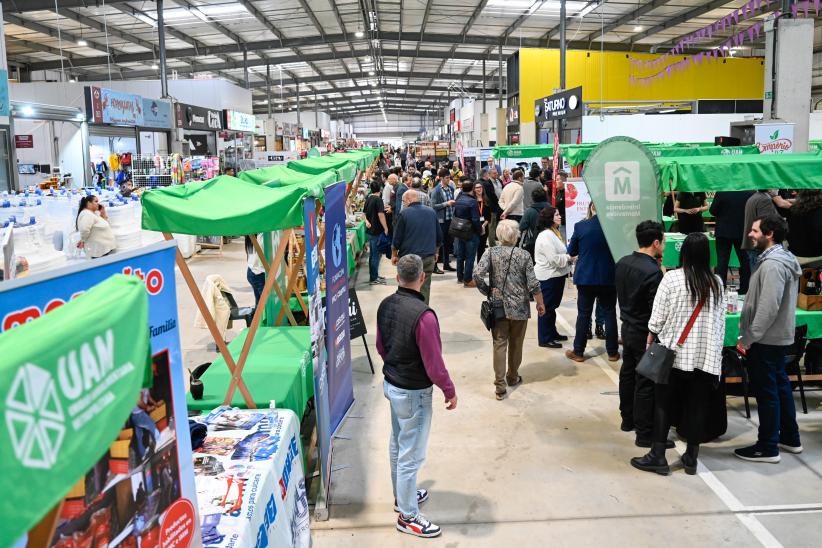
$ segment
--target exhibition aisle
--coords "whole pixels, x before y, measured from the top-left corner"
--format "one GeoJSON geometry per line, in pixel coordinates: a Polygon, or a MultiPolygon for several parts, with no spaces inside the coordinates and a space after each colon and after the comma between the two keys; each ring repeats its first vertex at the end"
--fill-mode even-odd
{"type": "MultiPolygon", "coordinates": [[[[521,371],[524,381],[503,403],[493,400],[491,345],[478,317],[480,297],[477,291],[456,289],[453,274],[434,277],[431,302],[441,321],[445,360],[457,388],[460,404],[455,412],[445,412],[440,393],[435,388],[434,411],[427,461],[420,472],[419,485],[432,493],[422,512],[444,528],[442,537],[425,544],[454,547],[544,546],[547,538],[553,546],[637,546],[637,538],[664,538],[670,546],[716,545],[718,538],[728,545],[751,546],[772,538],[786,546],[810,546],[814,535],[816,514],[798,514],[790,510],[805,504],[822,511],[822,497],[814,487],[822,470],[822,440],[806,434],[806,451],[800,456],[785,455],[779,467],[742,463],[732,455],[732,449],[755,439],[755,425],[745,419],[741,397],[728,399],[729,428],[721,443],[706,444],[701,455],[716,480],[713,489],[702,478],[687,476],[680,470],[667,478],[641,473],[628,466],[629,459],[645,452],[633,445],[633,435],[620,432],[616,383],[618,367],[598,357],[576,366],[558,352],[536,346],[536,319],[530,321],[521,371]],[[772,515],[771,504],[786,505],[787,514],[772,515]],[[746,513],[753,506],[763,506],[768,515],[746,513]]],[[[383,393],[379,362],[376,375],[371,376],[362,343],[352,342],[356,402],[335,443],[331,522],[312,522],[312,536],[317,548],[418,546],[421,541],[395,531],[388,458],[389,412],[383,393]]],[[[369,332],[366,338],[374,357],[375,314],[379,301],[395,290],[394,271],[384,260],[381,274],[389,278],[389,286],[368,286],[361,275],[357,290],[369,332]]],[[[560,312],[559,329],[568,334],[576,314],[574,290],[569,286],[560,312]]],[[[799,414],[800,428],[807,434],[811,425],[807,415],[799,414]]],[[[593,340],[588,352],[604,353],[602,341],[593,340]]],[[[810,395],[809,406],[817,407],[819,395],[810,395]]]]}

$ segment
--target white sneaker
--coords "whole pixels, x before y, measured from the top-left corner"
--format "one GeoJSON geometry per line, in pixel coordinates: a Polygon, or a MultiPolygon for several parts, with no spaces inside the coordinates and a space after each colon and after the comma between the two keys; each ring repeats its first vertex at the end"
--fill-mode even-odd
{"type": "Polygon", "coordinates": [[[779,442],[778,446],[780,450],[789,453],[794,454],[798,454],[802,453],[803,449],[802,445],[796,446],[792,446],[780,443],[779,442]]]}
{"type": "MultiPolygon", "coordinates": [[[[426,489],[419,489],[416,491],[417,497],[417,501],[419,507],[428,500],[429,494],[426,489]]],[[[394,505],[394,512],[400,513],[400,511],[395,498],[394,505]]]]}
{"type": "Polygon", "coordinates": [[[441,528],[432,523],[421,514],[411,518],[404,517],[400,514],[397,521],[396,527],[398,531],[412,535],[425,538],[431,538],[441,536],[441,528]]]}

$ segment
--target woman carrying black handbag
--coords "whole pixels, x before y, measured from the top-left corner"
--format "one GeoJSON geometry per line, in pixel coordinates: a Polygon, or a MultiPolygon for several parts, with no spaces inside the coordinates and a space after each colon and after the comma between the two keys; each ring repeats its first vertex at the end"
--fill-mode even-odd
{"type": "Polygon", "coordinates": [[[507,387],[515,387],[523,381],[518,372],[522,359],[523,346],[528,320],[531,314],[530,295],[534,296],[538,315],[544,315],[545,309],[539,284],[535,276],[530,257],[526,251],[515,246],[519,238],[519,231],[516,221],[504,220],[499,223],[496,230],[497,239],[500,245],[489,248],[482,257],[473,274],[473,280],[481,293],[489,297],[488,312],[496,312],[501,303],[503,316],[494,319],[491,330],[493,341],[493,364],[495,376],[495,392],[497,400],[505,399],[507,387]]]}
{"type": "Polygon", "coordinates": [[[692,475],[696,473],[699,445],[713,439],[711,424],[723,418],[711,415],[711,398],[719,384],[722,368],[722,349],[725,331],[723,290],[721,281],[711,270],[709,242],[705,233],[692,233],[687,236],[681,248],[681,268],[667,272],[659,285],[648,325],[650,331],[648,344],[651,348],[638,367],[638,373],[644,363],[653,362],[650,352],[674,352],[669,375],[660,375],[656,378],[653,441],[651,451],[642,457],[631,458],[631,465],[640,470],[666,475],[671,473],[665,455],[665,446],[670,425],[677,425],[678,434],[687,441],[687,452],[681,457],[685,472],[692,475]],[[659,344],[653,344],[656,337],[659,344]]]}

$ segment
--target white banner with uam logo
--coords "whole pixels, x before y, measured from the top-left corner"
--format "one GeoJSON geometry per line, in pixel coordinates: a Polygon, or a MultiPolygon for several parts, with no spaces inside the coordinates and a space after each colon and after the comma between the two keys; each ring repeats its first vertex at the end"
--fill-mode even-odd
{"type": "Polygon", "coordinates": [[[199,507],[202,523],[203,544],[210,547],[231,548],[308,548],[310,541],[308,505],[299,435],[299,423],[293,411],[283,409],[248,410],[220,407],[198,420],[208,427],[208,435],[194,459],[199,507]]]}

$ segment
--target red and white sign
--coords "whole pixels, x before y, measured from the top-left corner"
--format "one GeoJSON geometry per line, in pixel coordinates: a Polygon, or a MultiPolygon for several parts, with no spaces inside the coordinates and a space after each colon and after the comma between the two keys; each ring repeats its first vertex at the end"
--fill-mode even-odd
{"type": "Polygon", "coordinates": [[[755,143],[759,148],[761,154],[777,154],[792,153],[794,150],[794,124],[790,123],[763,123],[755,125],[754,136],[755,143]]]}
{"type": "Polygon", "coordinates": [[[34,148],[33,143],[33,135],[15,135],[15,149],[29,149],[34,148]]]}

